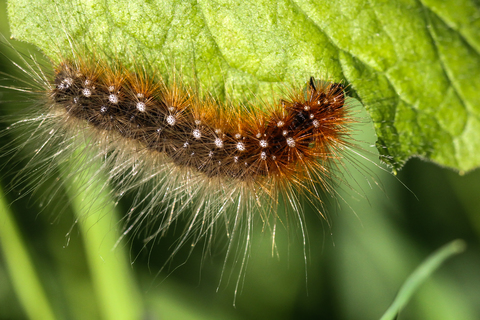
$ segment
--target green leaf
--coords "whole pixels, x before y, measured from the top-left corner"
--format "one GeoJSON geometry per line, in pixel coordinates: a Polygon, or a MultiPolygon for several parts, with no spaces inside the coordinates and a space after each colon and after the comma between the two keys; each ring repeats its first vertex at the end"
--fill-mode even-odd
{"type": "Polygon", "coordinates": [[[266,100],[280,83],[300,85],[311,76],[349,83],[353,94],[362,101],[373,119],[378,138],[377,147],[383,160],[398,170],[411,156],[418,156],[464,172],[480,166],[480,92],[477,88],[480,75],[480,5],[475,0],[421,1],[325,1],[312,0],[282,1],[272,0],[250,1],[237,0],[197,1],[174,0],[168,1],[94,0],[83,3],[68,1],[30,0],[10,0],[8,8],[13,37],[37,45],[53,62],[72,55],[71,37],[75,47],[87,47],[102,58],[119,60],[128,66],[135,64],[144,65],[170,76],[174,67],[180,68],[185,79],[194,79],[219,99],[237,99],[248,92],[266,100]]]}

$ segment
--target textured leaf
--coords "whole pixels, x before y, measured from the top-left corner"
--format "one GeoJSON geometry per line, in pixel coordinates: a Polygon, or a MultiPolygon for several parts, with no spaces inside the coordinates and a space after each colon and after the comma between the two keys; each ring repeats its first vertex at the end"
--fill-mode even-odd
{"type": "Polygon", "coordinates": [[[475,0],[421,1],[320,1],[316,0],[278,1],[271,0],[249,1],[238,0],[196,1],[173,0],[169,1],[93,0],[80,4],[69,1],[25,0],[10,0],[8,8],[13,37],[35,44],[53,60],[72,55],[68,35],[77,43],[95,49],[99,56],[118,59],[127,65],[146,64],[168,76],[176,65],[187,78],[195,79],[217,97],[235,99],[246,92],[265,98],[271,96],[271,89],[283,83],[300,85],[311,76],[349,83],[352,93],[362,101],[373,119],[378,137],[377,147],[383,160],[398,170],[409,157],[417,156],[463,171],[480,166],[480,93],[478,82],[480,75],[480,5],[475,0]]]}

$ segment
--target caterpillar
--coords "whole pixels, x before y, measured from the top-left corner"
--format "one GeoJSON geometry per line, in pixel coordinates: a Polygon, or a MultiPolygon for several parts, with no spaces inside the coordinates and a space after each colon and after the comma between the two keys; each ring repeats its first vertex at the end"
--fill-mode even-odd
{"type": "MultiPolygon", "coordinates": [[[[357,143],[352,137],[354,125],[357,121],[352,110],[354,99],[348,97],[348,87],[342,83],[311,78],[287,91],[283,96],[264,101],[259,98],[242,102],[225,102],[211,94],[202,94],[179,76],[164,75],[142,64],[131,66],[113,62],[84,45],[72,45],[73,54],[59,55],[42,66],[33,61],[21,68],[33,86],[23,92],[33,94],[36,101],[34,115],[11,125],[10,129],[28,124],[25,134],[28,141],[37,145],[33,157],[45,159],[30,162],[20,175],[39,175],[34,181],[38,185],[55,170],[52,163],[73,163],[74,168],[66,175],[66,179],[80,175],[96,162],[101,162],[101,168],[94,173],[106,173],[104,184],[114,186],[113,196],[118,200],[126,194],[136,194],[134,202],[125,217],[123,236],[143,231],[146,243],[163,235],[180,219],[186,219],[186,227],[173,249],[171,258],[190,240],[192,247],[205,238],[212,239],[218,229],[224,229],[227,236],[227,256],[233,253],[235,243],[242,243],[243,264],[247,256],[251,232],[258,222],[262,229],[271,230],[274,241],[277,224],[289,227],[292,219],[298,223],[305,244],[304,215],[305,202],[309,203],[322,218],[327,219],[323,198],[336,195],[336,187],[344,182],[343,171],[346,162],[355,163],[357,143]]],[[[28,191],[36,190],[34,184],[28,191]]]]}
{"type": "Polygon", "coordinates": [[[356,120],[352,117],[344,85],[332,82],[318,81],[312,77],[304,90],[291,90],[288,96],[273,103],[266,103],[260,108],[254,105],[229,105],[209,97],[204,98],[180,83],[169,84],[159,77],[153,78],[142,70],[130,71],[121,66],[112,66],[94,59],[82,61],[66,60],[55,66],[52,75],[39,73],[31,76],[44,88],[44,105],[43,116],[32,121],[38,121],[38,132],[45,133],[45,144],[61,146],[56,158],[61,158],[79,146],[71,141],[73,137],[80,136],[94,158],[103,158],[112,183],[118,187],[117,196],[143,184],[148,184],[150,197],[139,201],[146,208],[129,225],[130,229],[151,216],[162,221],[155,234],[163,233],[187,209],[197,213],[191,218],[189,229],[205,234],[222,216],[228,228],[236,229],[234,221],[244,215],[249,219],[258,212],[264,222],[271,220],[280,205],[300,214],[302,206],[298,197],[307,198],[324,218],[321,199],[324,193],[333,193],[335,172],[341,166],[342,154],[354,145],[349,137],[351,132],[349,125],[356,120]],[[176,208],[170,215],[166,214],[171,208],[176,208]]]}
{"type": "Polygon", "coordinates": [[[328,181],[324,176],[330,167],[329,160],[338,158],[338,152],[346,143],[343,135],[347,133],[346,125],[349,121],[344,109],[345,101],[343,85],[335,83],[315,83],[314,77],[310,79],[308,91],[304,97],[296,96],[270,107],[263,114],[255,109],[247,111],[235,106],[223,106],[213,101],[194,101],[195,97],[183,92],[178,88],[171,89],[164,86],[153,84],[152,80],[138,75],[114,71],[103,65],[99,74],[91,67],[65,62],[55,70],[55,85],[49,93],[51,106],[65,111],[66,124],[72,119],[85,121],[100,132],[105,131],[136,143],[139,149],[144,149],[154,157],[166,155],[171,162],[185,171],[188,176],[202,175],[207,178],[230,178],[234,181],[256,184],[255,190],[263,190],[265,181],[270,179],[275,186],[282,180],[289,180],[291,184],[317,176],[324,187],[328,181]]]}
{"type": "MultiPolygon", "coordinates": [[[[174,85],[171,89],[138,73],[127,73],[123,70],[113,70],[106,66],[91,66],[66,61],[56,68],[54,85],[48,93],[52,108],[61,110],[64,117],[63,122],[66,127],[77,121],[85,122],[102,137],[102,144],[112,145],[111,141],[125,140],[127,144],[131,144],[139,158],[143,157],[141,166],[153,168],[153,172],[175,172],[176,177],[162,177],[155,187],[171,207],[183,206],[201,193],[218,196],[220,201],[217,206],[226,213],[232,204],[237,207],[234,217],[246,210],[265,210],[266,220],[282,197],[288,203],[297,203],[295,190],[308,195],[315,202],[320,200],[320,191],[315,189],[320,186],[323,192],[333,192],[331,182],[332,164],[340,159],[341,150],[348,146],[348,124],[352,121],[345,106],[344,88],[342,84],[317,82],[311,77],[307,93],[292,93],[290,98],[260,110],[223,105],[211,99],[202,100],[174,85]],[[170,200],[164,190],[179,188],[183,189],[184,196],[175,195],[170,200]],[[256,204],[241,208],[251,200],[256,204]],[[269,203],[266,209],[261,209],[264,202],[269,203]]],[[[218,214],[201,201],[193,211],[202,210],[207,220],[215,220],[218,214]]],[[[168,225],[177,218],[178,213],[168,220],[168,225]]]]}

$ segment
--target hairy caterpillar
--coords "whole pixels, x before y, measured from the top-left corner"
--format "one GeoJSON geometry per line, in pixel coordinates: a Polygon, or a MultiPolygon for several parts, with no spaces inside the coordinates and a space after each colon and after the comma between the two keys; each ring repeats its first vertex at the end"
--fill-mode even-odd
{"type": "MultiPolygon", "coordinates": [[[[278,224],[289,225],[276,211],[284,211],[303,227],[303,200],[310,201],[323,217],[324,211],[321,198],[326,194],[335,194],[334,186],[344,181],[340,170],[350,158],[354,142],[350,138],[351,124],[356,121],[349,112],[353,101],[346,97],[344,86],[338,83],[310,80],[306,87],[296,88],[282,98],[272,98],[273,102],[263,102],[259,99],[245,104],[225,103],[208,95],[203,96],[180,80],[167,81],[159,74],[142,65],[133,68],[110,62],[92,50],[80,50],[78,46],[73,46],[74,58],[56,57],[51,66],[39,67],[33,63],[24,70],[37,87],[30,91],[41,104],[42,116],[30,117],[36,138],[41,148],[36,149],[35,158],[46,152],[47,160],[29,167],[41,180],[48,176],[51,162],[75,162],[80,158],[88,158],[87,162],[80,162],[71,175],[80,173],[97,160],[102,159],[102,171],[107,173],[107,182],[115,186],[115,195],[119,197],[131,190],[143,189],[146,194],[139,197],[126,217],[125,235],[147,227],[147,241],[161,235],[184,214],[188,224],[172,253],[190,240],[193,246],[204,237],[210,238],[216,229],[223,225],[230,239],[228,253],[235,237],[246,237],[246,249],[255,220],[261,220],[262,228],[274,230],[278,224]],[[71,156],[79,146],[87,145],[80,156],[71,156]]],[[[16,125],[27,123],[23,120],[16,125]]]]}
{"type": "Polygon", "coordinates": [[[112,180],[121,194],[141,184],[149,184],[151,198],[145,209],[129,227],[135,226],[150,215],[162,220],[158,233],[164,232],[187,207],[198,213],[191,218],[191,229],[204,235],[221,216],[225,221],[230,234],[235,232],[235,219],[250,219],[258,212],[266,222],[270,220],[279,204],[300,215],[302,209],[298,197],[302,196],[311,201],[322,215],[321,198],[325,192],[333,193],[336,167],[341,167],[342,152],[351,147],[349,124],[355,121],[351,116],[343,85],[319,81],[311,78],[305,90],[292,91],[289,96],[273,104],[257,108],[253,105],[235,106],[220,103],[212,98],[202,98],[178,83],[169,85],[159,79],[152,79],[140,70],[132,72],[120,66],[113,67],[92,58],[81,62],[65,61],[56,66],[52,76],[39,73],[43,77],[34,79],[43,86],[45,103],[42,117],[34,119],[38,126],[38,134],[44,133],[46,144],[62,146],[54,158],[60,158],[79,146],[68,137],[82,136],[93,158],[104,158],[112,180]],[[158,203],[163,204],[164,208],[157,208],[158,203]],[[168,215],[170,208],[176,208],[168,215]]]}

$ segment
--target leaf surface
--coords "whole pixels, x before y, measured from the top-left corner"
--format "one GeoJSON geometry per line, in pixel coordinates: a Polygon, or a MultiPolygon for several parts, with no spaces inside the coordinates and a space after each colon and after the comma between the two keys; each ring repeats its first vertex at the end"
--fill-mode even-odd
{"type": "Polygon", "coordinates": [[[103,58],[120,60],[124,65],[141,64],[168,75],[177,67],[186,78],[194,79],[219,99],[237,99],[247,93],[266,99],[283,84],[300,86],[311,76],[336,81],[343,81],[350,85],[351,94],[360,99],[372,117],[378,138],[377,147],[383,160],[397,170],[412,156],[418,156],[461,171],[467,171],[480,166],[480,4],[473,0],[371,1],[356,0],[330,1],[309,0],[283,1],[265,0],[255,1],[231,0],[168,1],[94,0],[84,2],[37,0],[9,0],[8,8],[13,38],[36,44],[53,62],[73,54],[72,48],[87,47],[103,58]]]}

